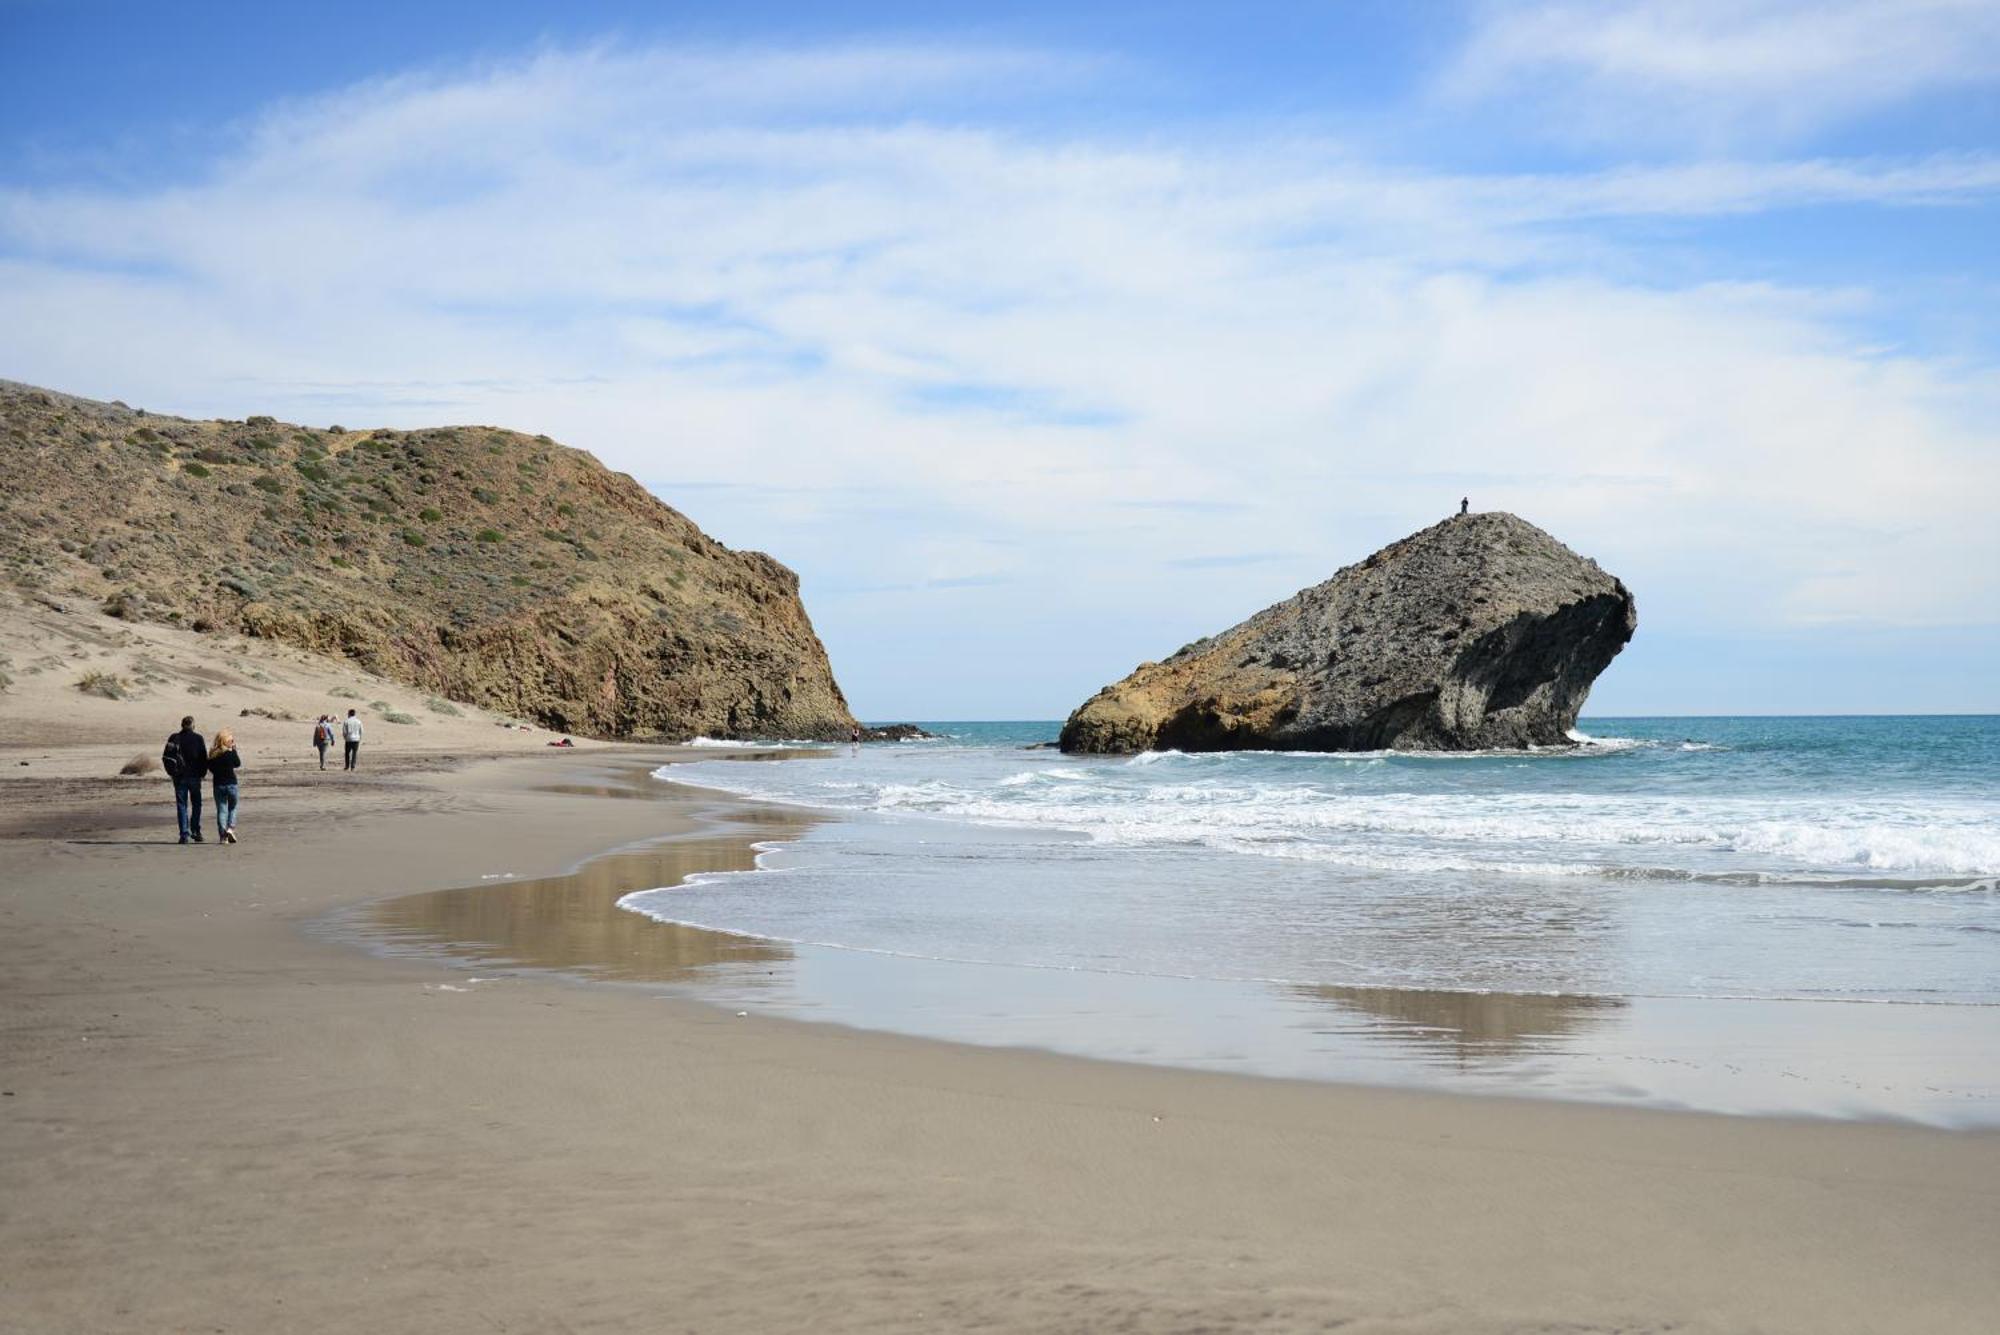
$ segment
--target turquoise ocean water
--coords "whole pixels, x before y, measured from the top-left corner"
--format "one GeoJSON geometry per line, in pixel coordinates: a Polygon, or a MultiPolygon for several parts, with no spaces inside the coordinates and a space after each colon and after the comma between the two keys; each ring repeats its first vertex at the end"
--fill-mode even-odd
{"type": "Polygon", "coordinates": [[[760,868],[627,896],[624,907],[662,919],[793,944],[812,962],[781,988],[784,1009],[915,1032],[1280,1074],[1432,1081],[1438,1056],[1501,1089],[1526,1089],[1595,1043],[1641,1101],[1766,1110],[1870,1110],[1976,1122],[1990,1113],[1999,1057],[1978,1051],[2000,1011],[2000,719],[1989,717],[1586,719],[1570,748],[1472,755],[1187,754],[1075,758],[1023,747],[1054,738],[1057,723],[932,723],[941,741],[806,750],[776,763],[731,756],[660,770],[660,779],[843,814],[764,854],[760,868]],[[1742,1059],[1773,1066],[1756,1093],[1734,1098],[1630,1076],[1634,1024],[1673,1023],[1648,1043],[1665,1050],[1729,1013],[1736,1033],[1772,1025],[1785,1034],[1742,1059]],[[1816,1095],[1787,1102],[1776,1072],[1788,1061],[1820,1072],[1816,1095]],[[1951,1113],[1905,1106],[1910,1088],[1928,1085],[1951,1113]],[[1962,1045],[1922,1065],[1925,1034],[1962,1045]],[[1905,1049],[1883,1072],[1870,1044],[1905,1049]],[[1850,1090],[1829,1108],[1826,1079],[1850,1090]],[[1401,1040],[1415,1060],[1389,1060],[1401,1040]]]}

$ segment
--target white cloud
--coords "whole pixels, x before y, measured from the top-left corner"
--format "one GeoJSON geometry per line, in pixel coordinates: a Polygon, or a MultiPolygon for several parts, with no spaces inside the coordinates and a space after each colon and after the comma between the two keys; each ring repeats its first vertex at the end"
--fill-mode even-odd
{"type": "MultiPolygon", "coordinates": [[[[1633,581],[1649,615],[1694,626],[1989,621],[2000,615],[2000,545],[1985,509],[2000,489],[1995,370],[1879,350],[1852,329],[1872,295],[1740,283],[1628,281],[1589,224],[1608,215],[1689,216],[1833,201],[1909,205],[1991,199],[2000,177],[1993,159],[1703,165],[1570,176],[1447,176],[1356,161],[1332,146],[1247,137],[1229,150],[1009,132],[996,116],[909,112],[906,99],[996,68],[982,56],[845,50],[820,69],[808,55],[543,54],[518,66],[383,83],[277,113],[201,177],[147,194],[45,189],[0,191],[0,353],[10,376],[163,409],[357,423],[487,421],[553,434],[651,482],[736,485],[665,493],[728,541],[768,547],[830,592],[813,609],[846,664],[904,634],[1013,634],[1032,677],[1038,628],[1124,617],[1149,653],[1232,619],[1449,509],[1459,493],[1533,517],[1633,581]]],[[[1067,79],[1074,65],[1007,54],[1002,82],[1067,79]]],[[[1091,687],[1125,662],[1076,668],[1091,687]]]]}
{"type": "Polygon", "coordinates": [[[1457,64],[1441,79],[1441,90],[1456,98],[1528,97],[1551,113],[1551,128],[1569,138],[1715,143],[1734,138],[1785,139],[1923,94],[2000,81],[2000,4],[1985,0],[1560,0],[1552,3],[1487,4],[1457,64]]]}

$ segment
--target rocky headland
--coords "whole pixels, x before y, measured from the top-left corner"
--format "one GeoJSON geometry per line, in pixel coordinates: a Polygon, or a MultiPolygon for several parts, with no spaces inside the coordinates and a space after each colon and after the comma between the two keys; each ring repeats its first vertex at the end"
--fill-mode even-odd
{"type": "Polygon", "coordinates": [[[1190,643],[1163,662],[1147,662],[1082,705],[1068,719],[1059,738],[1063,751],[1124,753],[1152,750],[1465,750],[1565,744],[1593,682],[1630,639],[1636,627],[1635,601],[1622,583],[1539,528],[1509,513],[1490,512],[1457,516],[1412,535],[1218,635],[1190,643]]]}
{"type": "Polygon", "coordinates": [[[30,596],[84,600],[119,618],[263,638],[347,661],[423,691],[593,737],[846,738],[855,723],[799,597],[797,575],[767,555],[729,550],[631,479],[552,439],[487,427],[386,430],[315,429],[271,420],[190,421],[0,381],[0,554],[9,582],[30,596]]]}

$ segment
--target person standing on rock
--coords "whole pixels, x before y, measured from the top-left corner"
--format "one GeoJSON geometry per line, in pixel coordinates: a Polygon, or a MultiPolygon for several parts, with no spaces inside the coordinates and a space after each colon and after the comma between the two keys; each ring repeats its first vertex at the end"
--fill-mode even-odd
{"type": "Polygon", "coordinates": [[[342,731],[344,739],[344,769],[350,771],[355,770],[358,765],[358,753],[363,733],[362,724],[355,709],[350,708],[342,724],[342,731]]]}
{"type": "Polygon", "coordinates": [[[176,810],[180,844],[204,842],[201,830],[202,803],[201,782],[207,771],[207,751],[205,739],[194,728],[194,717],[183,716],[180,731],[168,737],[161,759],[162,767],[174,783],[176,810]]]}
{"type": "Polygon", "coordinates": [[[1459,515],[1464,518],[1469,512],[1469,497],[1462,497],[1459,515]]]}
{"type": "Polygon", "coordinates": [[[235,819],[239,804],[239,789],[238,774],[241,764],[232,730],[220,729],[207,757],[207,767],[211,778],[219,841],[225,844],[236,844],[235,819]]]}

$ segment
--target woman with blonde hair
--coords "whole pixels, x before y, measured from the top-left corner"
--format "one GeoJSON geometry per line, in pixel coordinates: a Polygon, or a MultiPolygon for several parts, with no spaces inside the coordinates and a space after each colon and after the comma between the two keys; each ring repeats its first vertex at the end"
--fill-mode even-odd
{"type": "Polygon", "coordinates": [[[236,844],[235,820],[239,802],[238,772],[241,766],[232,730],[223,729],[218,731],[207,758],[207,767],[213,782],[213,797],[219,837],[224,844],[236,844]]]}

